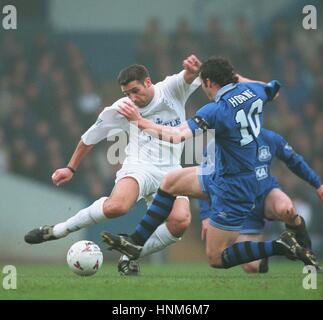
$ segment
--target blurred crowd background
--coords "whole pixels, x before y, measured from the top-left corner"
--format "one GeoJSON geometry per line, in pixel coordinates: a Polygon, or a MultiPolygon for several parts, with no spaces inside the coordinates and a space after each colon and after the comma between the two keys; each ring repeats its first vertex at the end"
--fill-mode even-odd
{"type": "MultiPolygon", "coordinates": [[[[28,14],[18,22],[18,30],[0,31],[0,172],[9,172],[50,185],[51,175],[55,169],[65,166],[81,136],[96,119],[102,108],[122,96],[115,78],[119,70],[131,63],[141,63],[147,65],[154,84],[166,76],[181,70],[182,60],[192,52],[203,60],[212,55],[221,55],[229,58],[239,73],[251,78],[266,81],[277,78],[283,85],[279,98],[265,110],[265,126],[278,132],[300,153],[317,173],[323,178],[323,65],[321,61],[323,54],[323,30],[304,30],[301,25],[302,15],[300,10],[296,19],[286,19],[286,11],[273,14],[266,25],[258,27],[242,14],[231,18],[214,15],[205,18],[198,29],[192,20],[186,17],[179,18],[173,30],[166,29],[157,13],[149,18],[141,30],[131,31],[98,33],[55,31],[45,13],[51,9],[40,1],[31,1],[34,10],[17,3],[18,19],[23,16],[25,9],[28,14]],[[120,53],[110,49],[119,47],[120,53]],[[105,72],[108,64],[111,72],[105,72]]],[[[114,177],[118,166],[108,165],[106,161],[107,143],[102,141],[84,160],[72,182],[66,185],[66,189],[84,196],[90,201],[110,193],[114,184],[114,177]]],[[[314,189],[291,173],[285,166],[276,162],[273,172],[277,175],[285,191],[291,196],[310,222],[312,232],[323,234],[323,212],[314,189]]],[[[207,101],[201,91],[194,94],[187,104],[187,116],[194,114],[195,110],[207,101]]],[[[199,231],[198,217],[192,220],[199,231]]],[[[322,6],[317,1],[317,10],[323,12],[322,6]]]]}

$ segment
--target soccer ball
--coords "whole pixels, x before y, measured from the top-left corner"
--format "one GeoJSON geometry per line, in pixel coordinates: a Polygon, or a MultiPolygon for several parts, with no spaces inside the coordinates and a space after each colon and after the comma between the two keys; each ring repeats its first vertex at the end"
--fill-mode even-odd
{"type": "Polygon", "coordinates": [[[102,264],[103,260],[103,255],[98,245],[91,241],[83,240],[77,242],[72,245],[68,251],[67,256],[67,261],[68,265],[72,271],[78,275],[83,276],[89,276],[94,274],[98,271],[102,264]]]}

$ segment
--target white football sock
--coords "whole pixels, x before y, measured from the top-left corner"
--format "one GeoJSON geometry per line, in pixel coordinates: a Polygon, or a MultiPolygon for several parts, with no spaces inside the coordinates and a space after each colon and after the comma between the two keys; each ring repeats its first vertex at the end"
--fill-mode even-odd
{"type": "Polygon", "coordinates": [[[107,219],[103,211],[103,204],[107,197],[102,197],[94,202],[93,204],[86,208],[82,209],[75,215],[64,222],[56,224],[53,229],[53,233],[55,237],[60,238],[67,236],[71,232],[73,232],[92,225],[97,224],[107,219]]]}
{"type": "Polygon", "coordinates": [[[158,227],[155,231],[145,243],[142,250],[140,254],[140,258],[145,256],[159,251],[176,242],[182,238],[177,238],[172,235],[168,229],[166,225],[166,223],[164,223],[158,227]]]}

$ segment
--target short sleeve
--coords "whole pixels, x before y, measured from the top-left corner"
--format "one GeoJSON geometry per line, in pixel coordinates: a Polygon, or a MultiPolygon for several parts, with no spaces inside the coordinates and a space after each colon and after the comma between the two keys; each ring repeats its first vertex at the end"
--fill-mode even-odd
{"type": "Polygon", "coordinates": [[[264,102],[265,103],[272,100],[276,95],[280,89],[281,86],[279,82],[280,81],[274,80],[271,81],[267,83],[253,82],[246,82],[243,84],[255,91],[257,94],[264,102]]]}
{"type": "Polygon", "coordinates": [[[122,131],[127,131],[129,127],[129,123],[122,115],[118,113],[118,107],[116,102],[111,106],[104,109],[98,117],[96,122],[81,136],[82,142],[88,145],[92,145],[97,143],[104,139],[114,135],[122,131]]]}
{"type": "Polygon", "coordinates": [[[162,82],[158,83],[161,84],[164,90],[171,96],[176,99],[184,106],[186,102],[189,97],[201,84],[200,80],[201,79],[197,78],[190,84],[186,83],[184,79],[184,74],[185,70],[184,70],[179,73],[166,77],[162,82]]]}
{"type": "Polygon", "coordinates": [[[265,91],[267,95],[269,101],[273,100],[273,99],[276,95],[280,89],[281,86],[280,82],[276,80],[273,80],[269,82],[265,85],[265,91]]]}

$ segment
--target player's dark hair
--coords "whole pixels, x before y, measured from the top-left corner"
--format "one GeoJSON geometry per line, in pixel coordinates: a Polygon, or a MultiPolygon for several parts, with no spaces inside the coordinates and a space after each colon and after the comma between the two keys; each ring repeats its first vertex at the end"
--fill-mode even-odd
{"type": "Polygon", "coordinates": [[[206,79],[208,79],[222,87],[230,83],[234,83],[238,82],[238,78],[236,74],[232,65],[229,60],[221,57],[211,57],[205,61],[202,65],[200,71],[200,77],[205,84],[206,79]]]}
{"type": "Polygon", "coordinates": [[[120,86],[121,85],[126,85],[132,81],[136,80],[142,82],[140,83],[144,83],[145,78],[150,77],[148,70],[146,67],[142,65],[135,64],[121,70],[118,76],[117,80],[120,86]]]}

